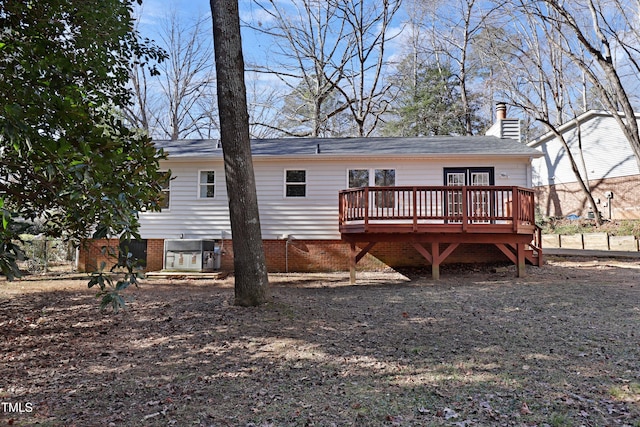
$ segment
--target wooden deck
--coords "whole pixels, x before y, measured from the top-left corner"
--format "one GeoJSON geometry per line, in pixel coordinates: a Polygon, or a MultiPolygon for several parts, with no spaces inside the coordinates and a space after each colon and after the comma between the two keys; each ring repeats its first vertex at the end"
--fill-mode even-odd
{"type": "Polygon", "coordinates": [[[439,279],[439,265],[462,243],[495,244],[517,267],[519,276],[525,275],[525,262],[541,266],[543,262],[539,228],[535,224],[535,207],[533,190],[520,187],[494,186],[417,186],[407,187],[366,187],[344,190],[339,193],[339,228],[343,240],[351,244],[351,279],[355,282],[355,264],[378,242],[408,241],[431,264],[433,279],[439,279]],[[359,242],[363,248],[358,253],[356,246],[359,242]]]}

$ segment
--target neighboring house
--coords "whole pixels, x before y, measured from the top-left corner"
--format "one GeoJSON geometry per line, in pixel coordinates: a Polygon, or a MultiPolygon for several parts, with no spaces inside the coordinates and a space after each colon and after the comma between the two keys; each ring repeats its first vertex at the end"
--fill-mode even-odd
{"type": "MultiPolygon", "coordinates": [[[[591,190],[601,216],[607,219],[640,219],[640,175],[636,160],[628,142],[612,114],[608,112],[591,110],[558,128],[568,144],[583,180],[591,190]]],[[[551,132],[531,142],[527,146],[541,150],[544,156],[533,161],[534,175],[533,184],[536,191],[539,213],[551,217],[564,217],[571,215],[586,217],[595,215],[571,168],[567,153],[559,139],[551,132]]]]}
{"type": "MultiPolygon", "coordinates": [[[[423,218],[425,223],[433,222],[466,230],[467,220],[471,225],[511,224],[512,204],[510,195],[515,187],[532,188],[531,159],[541,154],[513,139],[494,136],[443,136],[420,138],[380,138],[276,139],[251,141],[263,240],[269,271],[313,271],[346,270],[362,257],[361,267],[367,269],[429,265],[429,251],[405,242],[395,241],[368,248],[357,260],[340,227],[353,218],[342,217],[347,205],[339,206],[340,190],[359,187],[394,187],[386,194],[371,195],[370,209],[378,208],[390,215],[411,204],[395,189],[430,186],[440,191],[434,217],[423,218]],[[498,197],[488,190],[473,196],[474,211],[485,216],[469,219],[472,214],[462,210],[466,202],[461,199],[467,186],[506,187],[498,197]],[[458,186],[446,191],[437,187],[458,186]]],[[[160,212],[144,212],[140,214],[140,233],[147,247],[141,250],[147,261],[147,270],[198,268],[211,258],[211,250],[223,269],[233,269],[231,232],[222,149],[216,140],[155,141],[169,156],[161,164],[162,170],[170,170],[173,178],[166,187],[166,207],[160,212]]],[[[436,266],[446,257],[448,262],[484,261],[518,259],[502,248],[465,241],[449,247],[447,256],[440,256],[436,247],[436,266]]],[[[90,270],[97,256],[95,252],[81,256],[80,269],[90,270]]],[[[497,133],[504,128],[519,129],[519,121],[500,117],[497,133]]]]}

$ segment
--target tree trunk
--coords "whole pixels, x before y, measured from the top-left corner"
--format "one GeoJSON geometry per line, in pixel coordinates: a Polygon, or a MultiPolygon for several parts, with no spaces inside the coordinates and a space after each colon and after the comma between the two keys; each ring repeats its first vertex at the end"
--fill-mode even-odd
{"type": "Polygon", "coordinates": [[[270,298],[265,258],[262,240],[249,133],[249,125],[244,76],[244,63],[241,42],[238,4],[238,0],[210,0],[213,23],[213,29],[217,82],[220,129],[230,214],[234,254],[235,288],[235,305],[254,306],[267,302],[270,298]]]}

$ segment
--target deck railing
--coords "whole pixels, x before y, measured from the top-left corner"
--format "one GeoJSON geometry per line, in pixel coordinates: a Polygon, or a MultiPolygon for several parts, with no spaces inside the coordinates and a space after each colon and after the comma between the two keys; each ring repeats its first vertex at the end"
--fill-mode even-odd
{"type": "Polygon", "coordinates": [[[412,224],[415,232],[421,224],[452,224],[465,229],[467,225],[496,224],[512,224],[514,232],[521,225],[533,225],[535,221],[534,204],[534,192],[530,189],[513,186],[393,186],[389,187],[363,187],[344,190],[339,193],[339,216],[340,226],[357,223],[363,224],[366,231],[367,224],[382,223],[412,224]]]}

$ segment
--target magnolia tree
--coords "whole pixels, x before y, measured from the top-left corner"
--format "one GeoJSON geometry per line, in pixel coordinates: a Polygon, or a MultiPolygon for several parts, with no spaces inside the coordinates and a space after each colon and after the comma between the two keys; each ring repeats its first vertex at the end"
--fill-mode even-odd
{"type": "MultiPolygon", "coordinates": [[[[22,224],[38,221],[50,236],[66,235],[77,240],[87,237],[99,238],[116,236],[126,241],[138,235],[138,211],[157,208],[161,199],[160,185],[167,178],[157,171],[162,154],[156,150],[147,136],[129,129],[122,121],[120,111],[130,102],[131,94],[127,87],[129,72],[133,65],[146,65],[162,59],[164,55],[147,40],[141,40],[133,29],[131,0],[51,0],[44,2],[0,2],[0,92],[0,162],[0,272],[11,279],[20,274],[17,264],[23,256],[16,243],[22,224]]],[[[114,285],[104,275],[96,275],[89,285],[99,285],[104,305],[113,304],[116,310],[123,302],[118,292],[136,280],[134,274],[114,285]]]]}

